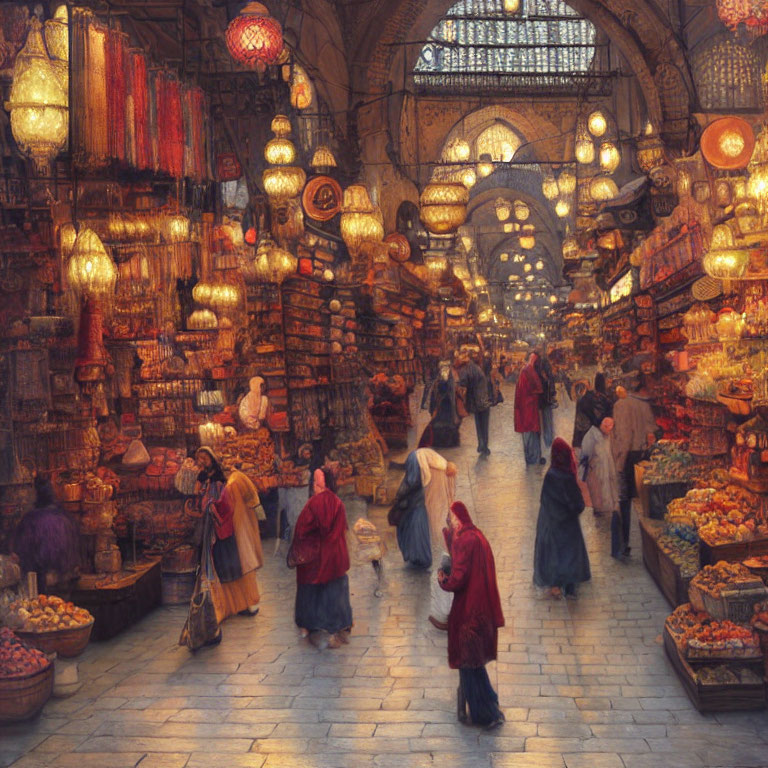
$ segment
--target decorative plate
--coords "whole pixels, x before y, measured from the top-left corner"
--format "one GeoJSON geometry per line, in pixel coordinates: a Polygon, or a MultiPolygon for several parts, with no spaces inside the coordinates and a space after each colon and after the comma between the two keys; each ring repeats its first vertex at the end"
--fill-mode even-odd
{"type": "Polygon", "coordinates": [[[733,170],[745,168],[751,157],[755,143],[754,131],[749,123],[741,118],[731,116],[718,119],[708,125],[701,136],[700,147],[705,160],[713,167],[725,170],[733,170]]]}
{"type": "Polygon", "coordinates": [[[309,217],[317,221],[328,221],[340,212],[343,196],[341,187],[334,179],[328,176],[320,175],[310,179],[304,189],[302,196],[303,207],[309,217]]]}
{"type": "Polygon", "coordinates": [[[411,253],[411,249],[410,244],[407,239],[403,234],[395,232],[388,235],[384,238],[384,243],[395,244],[398,249],[393,253],[394,249],[390,249],[390,258],[399,263],[405,263],[410,259],[411,253]]]}

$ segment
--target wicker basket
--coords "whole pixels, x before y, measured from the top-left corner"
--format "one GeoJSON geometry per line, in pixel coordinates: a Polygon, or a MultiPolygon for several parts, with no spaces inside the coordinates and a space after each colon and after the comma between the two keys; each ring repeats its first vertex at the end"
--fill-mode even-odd
{"type": "Polygon", "coordinates": [[[768,590],[764,587],[757,587],[741,590],[723,590],[718,598],[695,584],[691,583],[688,591],[691,604],[698,611],[703,611],[710,614],[717,621],[729,620],[736,623],[746,623],[752,618],[755,603],[765,600],[768,596],[768,590]]]}
{"type": "Polygon", "coordinates": [[[55,652],[60,658],[73,658],[81,654],[88,644],[94,624],[94,619],[87,624],[76,628],[56,630],[44,632],[29,632],[17,630],[16,635],[31,646],[49,654],[55,652]]]}
{"type": "Polygon", "coordinates": [[[32,674],[24,677],[4,678],[0,679],[0,723],[11,723],[27,720],[37,715],[51,696],[54,677],[54,666],[51,662],[47,667],[32,674]]]}

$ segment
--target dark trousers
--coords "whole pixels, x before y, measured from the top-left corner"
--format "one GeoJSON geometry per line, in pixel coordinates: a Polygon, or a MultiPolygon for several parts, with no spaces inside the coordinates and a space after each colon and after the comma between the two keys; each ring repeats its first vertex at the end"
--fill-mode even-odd
{"type": "Polygon", "coordinates": [[[629,545],[630,530],[631,522],[631,499],[620,500],[620,512],[612,512],[611,527],[611,555],[615,557],[619,557],[625,552],[629,545]]]}
{"type": "Polygon", "coordinates": [[[467,705],[472,723],[478,725],[487,725],[498,720],[504,720],[504,716],[498,705],[498,696],[492,686],[485,667],[459,669],[460,687],[467,705]]]}
{"type": "Polygon", "coordinates": [[[485,452],[488,448],[490,408],[483,411],[479,411],[474,413],[476,431],[478,443],[478,452],[485,452]]]}

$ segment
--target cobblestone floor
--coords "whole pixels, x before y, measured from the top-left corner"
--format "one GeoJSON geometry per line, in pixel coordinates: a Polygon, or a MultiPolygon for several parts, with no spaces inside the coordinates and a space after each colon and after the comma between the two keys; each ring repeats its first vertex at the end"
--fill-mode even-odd
{"type": "MultiPolygon", "coordinates": [[[[488,668],[506,712],[507,724],[491,734],[458,724],[455,717],[456,672],[447,668],[445,635],[428,625],[429,575],[405,570],[391,532],[383,597],[375,598],[372,568],[356,565],[350,574],[355,627],[350,646],[318,652],[298,638],[292,619],[294,576],[270,542],[261,580],[264,595],[260,615],[254,619],[236,617],[226,622],[221,646],[192,655],[176,644],[185,609],[164,607],[113,641],[88,647],[80,662],[83,689],[72,698],[51,701],[37,722],[0,730],[0,766],[76,768],[405,768],[668,768],[768,766],[768,717],[762,712],[701,716],[690,704],[665,657],[659,634],[669,608],[641,564],[637,531],[632,531],[635,556],[630,565],[615,564],[608,555],[608,523],[582,516],[594,575],[575,603],[542,598],[531,584],[533,543],[542,470],[524,468],[520,438],[512,432],[511,388],[506,403],[492,411],[490,458],[477,459],[474,426],[468,419],[462,427],[463,446],[445,453],[459,465],[459,498],[464,499],[494,548],[507,623],[499,638],[499,661],[488,668]]],[[[566,406],[556,411],[556,423],[569,437],[573,412],[566,406]]],[[[369,515],[385,530],[385,509],[373,508],[369,515]]]]}

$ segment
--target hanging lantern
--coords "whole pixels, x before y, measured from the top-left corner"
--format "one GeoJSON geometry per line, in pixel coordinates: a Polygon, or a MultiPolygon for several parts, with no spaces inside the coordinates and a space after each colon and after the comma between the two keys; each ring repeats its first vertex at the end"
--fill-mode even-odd
{"type": "Polygon", "coordinates": [[[560,173],[557,182],[558,192],[563,195],[569,195],[573,194],[576,188],[577,179],[575,175],[569,171],[565,170],[560,173]]]}
{"type": "Polygon", "coordinates": [[[225,314],[235,309],[241,303],[241,293],[239,287],[233,284],[220,282],[212,284],[209,302],[210,307],[218,314],[225,314]]]}
{"type": "Polygon", "coordinates": [[[440,182],[429,184],[425,187],[420,199],[420,217],[422,222],[432,234],[447,234],[455,231],[466,221],[466,210],[469,199],[468,191],[464,185],[453,182],[440,182]]]}
{"type": "Polygon", "coordinates": [[[532,297],[532,295],[530,292],[526,292],[524,296],[524,299],[526,302],[531,301],[532,297]]]}
{"type": "Polygon", "coordinates": [[[292,107],[299,110],[303,110],[307,109],[312,105],[313,97],[311,82],[305,70],[299,65],[294,63],[293,68],[293,76],[290,87],[290,99],[292,107]]]}
{"type": "Polygon", "coordinates": [[[340,223],[342,236],[347,247],[351,254],[357,255],[365,242],[376,243],[383,241],[384,234],[382,218],[378,207],[374,206],[364,185],[357,184],[350,186],[344,190],[340,223]]]}
{"type": "Polygon", "coordinates": [[[195,302],[205,307],[210,305],[214,284],[207,281],[200,281],[193,286],[192,297],[195,302]]]}
{"type": "Polygon", "coordinates": [[[265,6],[257,2],[251,2],[246,5],[239,14],[229,23],[225,34],[226,44],[231,56],[238,62],[252,69],[258,66],[268,66],[276,63],[284,47],[282,28],[279,22],[270,16],[265,6]]]}
{"type": "Polygon", "coordinates": [[[583,122],[579,121],[577,129],[574,150],[577,161],[581,164],[588,165],[594,162],[595,156],[595,150],[593,142],[583,122]]]}
{"type": "Polygon", "coordinates": [[[69,31],[68,10],[66,5],[62,4],[57,7],[52,18],[47,20],[44,25],[44,32],[45,46],[64,92],[68,94],[69,90],[69,31]]]}
{"type": "Polygon", "coordinates": [[[469,160],[471,151],[470,146],[464,139],[456,138],[451,141],[447,147],[445,153],[446,159],[451,162],[461,163],[469,160]]]}
{"type": "Polygon", "coordinates": [[[503,222],[510,218],[512,211],[512,207],[509,201],[499,196],[494,203],[495,213],[498,221],[503,222]]]}
{"type": "Polygon", "coordinates": [[[503,4],[504,12],[510,14],[514,14],[519,12],[521,5],[520,0],[503,0],[503,4]]]}
{"type": "Polygon", "coordinates": [[[287,250],[277,246],[270,236],[266,235],[261,240],[257,248],[255,270],[258,279],[263,282],[280,284],[288,277],[296,273],[298,262],[297,258],[287,250]]]}
{"type": "Polygon", "coordinates": [[[528,273],[531,272],[532,268],[532,265],[528,263],[525,263],[523,267],[524,272],[528,273]]]}
{"type": "Polygon", "coordinates": [[[548,174],[542,182],[542,193],[547,200],[553,200],[559,195],[559,187],[557,182],[552,174],[548,174]]]}
{"type": "Polygon", "coordinates": [[[519,275],[515,274],[511,274],[507,277],[509,282],[514,282],[519,281],[520,277],[519,275]]]}
{"type": "Polygon", "coordinates": [[[441,255],[432,255],[427,257],[426,261],[426,265],[428,269],[429,278],[432,283],[438,283],[440,282],[448,264],[447,259],[441,255]]]}
{"type": "Polygon", "coordinates": [[[599,157],[600,168],[607,173],[613,173],[618,167],[621,161],[620,152],[613,142],[607,141],[600,144],[599,157]]]}
{"type": "Polygon", "coordinates": [[[562,255],[565,260],[572,260],[579,257],[580,250],[578,242],[574,236],[570,235],[565,238],[562,247],[562,255]]]}
{"type": "Polygon", "coordinates": [[[557,295],[553,294],[549,296],[549,303],[554,306],[558,302],[558,298],[557,295]]]}
{"type": "Polygon", "coordinates": [[[502,252],[499,257],[500,262],[505,263],[509,261],[509,253],[507,252],[502,252]]]}
{"type": "Polygon", "coordinates": [[[537,271],[542,271],[544,268],[544,264],[543,260],[540,259],[536,262],[535,267],[537,271]]]}
{"type": "Polygon", "coordinates": [[[477,167],[477,174],[480,178],[484,178],[490,175],[494,170],[494,164],[490,153],[481,153],[477,167]]]}
{"type": "Polygon", "coordinates": [[[192,312],[187,320],[187,327],[191,330],[212,330],[218,328],[218,320],[215,314],[209,309],[197,309],[192,312]]]}
{"type": "Polygon", "coordinates": [[[265,146],[264,155],[266,161],[272,165],[289,165],[296,160],[296,149],[292,141],[285,137],[275,137],[267,142],[265,146]]]}
{"type": "Polygon", "coordinates": [[[48,165],[66,145],[68,137],[68,94],[64,89],[55,68],[45,52],[40,21],[33,15],[29,22],[29,31],[25,45],[16,57],[12,84],[8,100],[5,105],[11,116],[11,130],[21,152],[31,157],[40,173],[45,174],[48,165]]]}
{"type": "Polygon", "coordinates": [[[75,244],[77,236],[77,233],[74,227],[71,223],[66,223],[60,228],[59,235],[59,241],[61,254],[64,259],[68,259],[71,254],[75,244]]]}
{"type": "Polygon", "coordinates": [[[750,167],[747,185],[747,193],[748,197],[755,199],[764,213],[768,207],[768,164],[761,164],[750,167]]]}
{"type": "Polygon", "coordinates": [[[474,285],[476,288],[481,290],[487,288],[487,281],[485,277],[479,274],[474,280],[474,285]]]}
{"type": "Polygon", "coordinates": [[[332,152],[328,146],[324,145],[320,145],[316,149],[310,162],[310,166],[315,169],[321,168],[328,169],[337,167],[337,162],[332,152]]]}
{"type": "Polygon", "coordinates": [[[188,218],[180,214],[168,216],[164,223],[164,235],[167,242],[174,243],[189,242],[189,231],[190,223],[188,218]]]}
{"type": "Polygon", "coordinates": [[[522,249],[529,250],[535,247],[536,242],[534,226],[530,225],[524,225],[522,232],[519,238],[519,242],[522,249]]]}
{"type": "Polygon", "coordinates": [[[618,196],[618,188],[615,182],[610,177],[604,176],[595,176],[590,183],[590,195],[592,199],[597,202],[603,202],[611,200],[618,196]]]}
{"type": "Polygon", "coordinates": [[[523,293],[519,292],[515,294],[514,299],[516,301],[521,301],[523,297],[523,293]]]}
{"type": "Polygon", "coordinates": [[[475,184],[477,180],[477,176],[475,170],[472,168],[467,168],[462,172],[461,177],[461,182],[467,189],[471,189],[475,184]]]}
{"type": "Polygon", "coordinates": [[[85,228],[77,235],[67,267],[67,275],[69,284],[75,292],[82,296],[89,296],[93,297],[106,296],[113,292],[117,275],[117,270],[114,263],[107,253],[101,240],[93,230],[85,228]]]}
{"type": "Polygon", "coordinates": [[[596,110],[589,115],[587,122],[589,133],[598,138],[602,137],[605,133],[607,129],[607,121],[604,115],[600,110],[596,110]]]}
{"type": "Polygon", "coordinates": [[[306,182],[306,174],[302,168],[295,166],[277,166],[277,167],[265,169],[262,175],[262,181],[266,193],[272,203],[280,203],[299,196],[306,182]]]}
{"type": "Polygon", "coordinates": [[[555,212],[558,217],[563,218],[567,217],[570,213],[570,205],[565,199],[559,199],[555,207],[555,212]]]}
{"type": "Polygon", "coordinates": [[[660,138],[654,134],[652,123],[648,123],[646,127],[645,138],[638,141],[636,156],[639,167],[643,173],[648,174],[655,168],[665,163],[664,149],[664,145],[660,138]]]}
{"type": "Polygon", "coordinates": [[[290,120],[285,114],[277,114],[273,119],[271,123],[270,130],[278,137],[285,137],[290,135],[292,131],[292,128],[290,120]]]}
{"type": "Polygon", "coordinates": [[[523,201],[518,199],[514,201],[514,210],[515,216],[518,221],[525,221],[529,218],[530,214],[530,209],[528,205],[523,201]]]}
{"type": "Polygon", "coordinates": [[[749,263],[749,250],[735,247],[734,243],[733,234],[729,226],[724,224],[714,226],[709,250],[705,255],[702,261],[702,265],[706,273],[712,277],[726,280],[737,279],[743,276],[749,263]]]}

